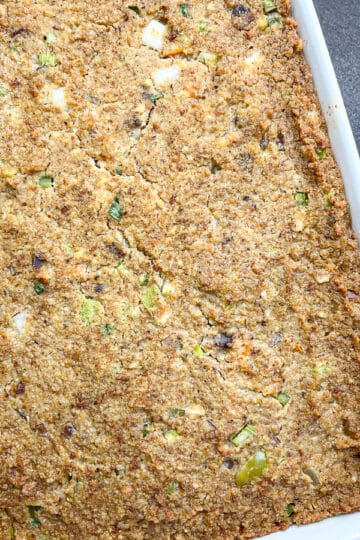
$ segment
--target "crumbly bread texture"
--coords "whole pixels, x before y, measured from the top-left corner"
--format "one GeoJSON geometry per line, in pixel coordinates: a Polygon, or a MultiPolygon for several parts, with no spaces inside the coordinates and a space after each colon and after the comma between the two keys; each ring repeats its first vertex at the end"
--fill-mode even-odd
{"type": "Polygon", "coordinates": [[[263,3],[259,0],[213,1],[138,0],[136,6],[117,0],[10,0],[0,3],[1,350],[0,375],[0,539],[243,540],[359,508],[359,398],[360,259],[340,176],[332,153],[313,84],[287,0],[263,3]],[[249,459],[261,462],[249,473],[249,459]]]}

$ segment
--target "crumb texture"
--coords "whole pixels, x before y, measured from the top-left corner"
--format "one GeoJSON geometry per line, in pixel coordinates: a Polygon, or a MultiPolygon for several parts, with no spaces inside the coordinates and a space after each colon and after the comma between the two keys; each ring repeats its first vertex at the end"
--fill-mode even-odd
{"type": "Polygon", "coordinates": [[[119,0],[10,0],[0,3],[0,349],[0,540],[243,540],[360,508],[359,483],[360,435],[360,389],[359,382],[360,258],[339,171],[330,147],[325,124],[287,0],[202,1],[142,0],[131,6],[119,0]]]}

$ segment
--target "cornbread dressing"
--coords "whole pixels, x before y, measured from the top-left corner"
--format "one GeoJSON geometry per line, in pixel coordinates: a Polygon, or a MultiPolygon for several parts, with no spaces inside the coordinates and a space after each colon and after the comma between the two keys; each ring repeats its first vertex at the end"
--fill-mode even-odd
{"type": "Polygon", "coordinates": [[[0,394],[0,540],[243,540],[360,508],[360,391],[359,378],[360,258],[339,171],[332,154],[325,125],[288,0],[197,1],[139,0],[133,5],[117,0],[9,0],[0,2],[0,213],[1,315],[0,394]]]}

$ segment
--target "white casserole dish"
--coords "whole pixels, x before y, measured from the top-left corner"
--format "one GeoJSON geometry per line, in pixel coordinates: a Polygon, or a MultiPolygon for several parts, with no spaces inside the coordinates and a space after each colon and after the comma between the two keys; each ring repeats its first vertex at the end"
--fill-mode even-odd
{"type": "MultiPolygon", "coordinates": [[[[304,52],[307,60],[311,67],[321,106],[326,119],[333,150],[343,176],[346,194],[350,207],[354,231],[360,236],[360,159],[335,74],[320,25],[312,0],[292,0],[292,7],[293,15],[299,26],[299,32],[303,40],[304,52]]],[[[269,535],[263,538],[269,540],[360,540],[360,512],[352,514],[342,515],[313,524],[298,527],[294,526],[286,531],[269,535]]]]}

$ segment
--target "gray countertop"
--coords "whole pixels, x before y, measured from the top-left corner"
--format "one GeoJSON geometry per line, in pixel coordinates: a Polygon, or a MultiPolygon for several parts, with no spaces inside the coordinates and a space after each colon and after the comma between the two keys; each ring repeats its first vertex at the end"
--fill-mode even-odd
{"type": "Polygon", "coordinates": [[[360,27],[360,0],[313,0],[318,13],[319,17],[328,47],[334,66],[358,147],[360,147],[360,27]]]}

